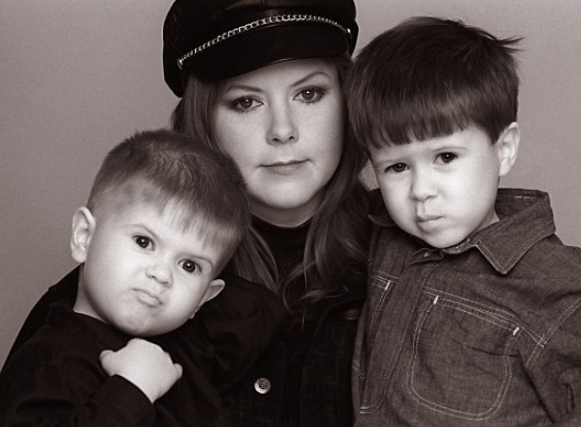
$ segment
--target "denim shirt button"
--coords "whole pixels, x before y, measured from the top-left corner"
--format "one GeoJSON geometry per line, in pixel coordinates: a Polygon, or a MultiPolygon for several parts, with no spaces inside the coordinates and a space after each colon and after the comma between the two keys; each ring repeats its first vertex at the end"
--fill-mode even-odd
{"type": "Polygon", "coordinates": [[[271,388],[271,383],[269,379],[267,378],[260,378],[255,381],[254,386],[255,390],[260,394],[265,394],[269,392],[271,388]]]}

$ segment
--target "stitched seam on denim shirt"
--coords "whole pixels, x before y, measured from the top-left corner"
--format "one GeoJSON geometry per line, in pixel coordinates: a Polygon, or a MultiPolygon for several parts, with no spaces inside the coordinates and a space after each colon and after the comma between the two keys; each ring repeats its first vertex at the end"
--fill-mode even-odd
{"type": "Polygon", "coordinates": [[[489,249],[485,243],[480,240],[474,244],[488,257],[493,260],[494,267],[498,269],[502,274],[505,274],[513,268],[518,261],[523,256],[526,251],[522,249],[531,246],[530,242],[525,242],[517,249],[513,251],[513,255],[508,258],[505,262],[501,262],[501,260],[495,256],[495,254],[489,249]]]}
{"type": "Polygon", "coordinates": [[[578,298],[569,306],[557,320],[552,327],[543,336],[543,342],[537,346],[525,364],[525,365],[529,369],[536,360],[550,339],[559,328],[568,318],[572,314],[581,307],[581,298],[578,298]]]}
{"type": "MultiPolygon", "coordinates": [[[[399,361],[408,325],[408,321],[399,332],[397,340],[393,345],[398,349],[397,354],[392,354],[389,360],[385,361],[388,367],[380,377],[381,385],[379,388],[379,394],[372,400],[370,405],[365,405],[361,404],[359,411],[361,415],[374,413],[382,407],[384,403],[384,399],[389,387],[389,379],[394,377],[394,364],[399,361]]],[[[404,315],[409,322],[411,314],[415,311],[416,305],[419,299],[419,295],[423,286],[424,285],[417,287],[413,294],[412,301],[414,302],[412,306],[404,315]]],[[[431,266],[425,276],[429,277],[438,266],[431,266]]],[[[363,402],[367,393],[365,388],[361,394],[361,402],[363,402]]],[[[376,277],[386,281],[386,277],[374,275],[373,277],[376,277]]],[[[391,284],[395,284],[400,279],[395,277],[391,284]]],[[[387,292],[383,292],[382,297],[387,294],[387,292]]],[[[385,289],[391,289],[388,285],[385,289]]]]}
{"type": "MultiPolygon", "coordinates": [[[[432,288],[427,288],[425,293],[430,293],[430,295],[442,294],[451,295],[453,298],[470,302],[465,305],[475,310],[480,310],[484,313],[497,317],[510,325],[509,329],[513,331],[517,328],[531,338],[535,344],[543,346],[546,344],[546,340],[541,336],[521,323],[518,318],[507,311],[497,307],[487,305],[477,302],[449,293],[432,288]],[[478,309],[473,305],[478,305],[484,308],[482,309],[478,309]]],[[[451,302],[458,304],[463,304],[452,299],[451,302]]],[[[449,300],[448,298],[444,298],[445,300],[449,300]]]]}
{"type": "MultiPolygon", "coordinates": [[[[481,413],[472,414],[453,409],[428,400],[419,395],[413,387],[412,374],[415,365],[416,355],[416,348],[418,331],[424,323],[424,319],[428,316],[431,310],[427,310],[424,314],[420,322],[417,322],[414,332],[413,351],[413,357],[410,363],[410,367],[407,374],[409,386],[418,400],[423,404],[432,410],[449,415],[454,414],[455,417],[473,420],[483,420],[492,417],[500,408],[508,390],[507,384],[511,381],[513,375],[510,363],[505,361],[504,369],[507,374],[500,388],[496,399],[489,410],[481,413]]],[[[513,333],[513,338],[508,340],[504,347],[505,351],[503,358],[508,356],[509,348],[513,346],[516,339],[513,333]]],[[[438,302],[438,295],[435,295],[433,306],[438,302]]],[[[467,314],[476,315],[472,312],[467,312],[467,314]]],[[[504,329],[511,329],[498,325],[504,329]]]]}
{"type": "MultiPolygon", "coordinates": [[[[396,281],[384,275],[375,273],[370,275],[370,285],[374,287],[382,290],[382,291],[374,309],[369,311],[370,318],[366,335],[366,339],[370,348],[374,347],[374,342],[377,337],[377,333],[376,328],[379,324],[382,316],[381,315],[384,311],[384,303],[389,293],[388,292],[396,281]],[[382,282],[382,286],[378,286],[378,282],[382,282]]],[[[361,393],[361,402],[360,413],[366,413],[366,410],[370,410],[374,411],[377,405],[373,405],[369,406],[363,405],[363,397],[365,394],[365,388],[361,393]]],[[[363,374],[364,378],[368,378],[369,370],[369,365],[363,374]]],[[[380,395],[384,395],[384,386],[381,389],[380,395]]],[[[362,372],[359,365],[358,370],[360,377],[362,372]]],[[[367,354],[367,358],[371,357],[371,354],[367,354]]]]}
{"type": "MultiPolygon", "coordinates": [[[[374,274],[373,273],[371,282],[370,280],[371,285],[382,290],[379,300],[376,305],[377,309],[374,308],[371,314],[371,319],[369,325],[369,331],[368,338],[371,338],[371,333],[375,331],[375,327],[382,312],[383,305],[386,298],[389,293],[388,291],[395,282],[395,281],[390,278],[374,274]],[[383,286],[377,286],[375,282],[379,281],[383,283],[383,286]]],[[[372,334],[375,336],[375,333],[372,334]]]]}
{"type": "Polygon", "coordinates": [[[436,288],[430,287],[426,287],[425,292],[435,296],[438,295],[445,295],[450,297],[445,299],[453,300],[459,300],[466,301],[465,305],[472,306],[476,305],[482,308],[483,311],[488,311],[505,320],[510,323],[515,323],[514,320],[515,317],[508,311],[501,308],[484,304],[461,296],[448,292],[440,290],[436,288]]]}
{"type": "MultiPolygon", "coordinates": [[[[439,299],[440,303],[444,303],[444,305],[450,307],[467,314],[476,316],[482,320],[497,326],[508,331],[514,331],[514,326],[519,327],[512,320],[508,320],[493,312],[474,307],[474,306],[443,297],[439,299]],[[450,304],[445,304],[447,302],[450,304]]],[[[440,296],[432,292],[426,291],[427,294],[436,296],[440,296]]]]}

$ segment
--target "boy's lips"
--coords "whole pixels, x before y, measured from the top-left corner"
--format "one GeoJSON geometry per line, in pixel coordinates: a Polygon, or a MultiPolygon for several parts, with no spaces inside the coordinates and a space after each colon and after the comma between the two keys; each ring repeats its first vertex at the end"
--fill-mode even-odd
{"type": "Polygon", "coordinates": [[[162,305],[162,301],[160,297],[156,294],[152,292],[142,289],[134,289],[138,300],[144,304],[151,307],[156,307],[162,305]]]}
{"type": "Polygon", "coordinates": [[[425,215],[421,216],[417,216],[416,219],[416,223],[419,227],[424,228],[429,228],[433,226],[440,221],[443,217],[444,216],[432,215],[425,215]]]}

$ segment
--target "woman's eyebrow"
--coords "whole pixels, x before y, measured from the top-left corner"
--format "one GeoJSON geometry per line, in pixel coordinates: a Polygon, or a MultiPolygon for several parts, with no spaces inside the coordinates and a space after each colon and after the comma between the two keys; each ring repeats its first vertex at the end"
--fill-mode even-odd
{"type": "Polygon", "coordinates": [[[299,86],[312,79],[320,75],[326,78],[331,78],[331,76],[327,73],[323,71],[318,70],[312,72],[301,78],[292,84],[291,86],[299,86]]]}
{"type": "Polygon", "coordinates": [[[235,90],[245,91],[252,92],[262,92],[263,90],[259,87],[247,84],[240,83],[236,83],[234,84],[229,84],[224,87],[223,91],[224,93],[235,90]]]}

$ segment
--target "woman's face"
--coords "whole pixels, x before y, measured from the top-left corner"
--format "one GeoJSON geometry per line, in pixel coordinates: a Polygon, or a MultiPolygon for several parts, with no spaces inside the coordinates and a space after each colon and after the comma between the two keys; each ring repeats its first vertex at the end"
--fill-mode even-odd
{"type": "Polygon", "coordinates": [[[327,184],[337,168],[342,153],[344,124],[344,108],[338,74],[334,66],[320,59],[284,61],[228,80],[218,97],[214,113],[214,129],[219,148],[233,158],[239,167],[247,185],[253,214],[270,223],[282,226],[299,225],[312,217],[320,204],[327,184]]]}

